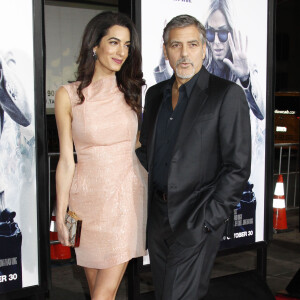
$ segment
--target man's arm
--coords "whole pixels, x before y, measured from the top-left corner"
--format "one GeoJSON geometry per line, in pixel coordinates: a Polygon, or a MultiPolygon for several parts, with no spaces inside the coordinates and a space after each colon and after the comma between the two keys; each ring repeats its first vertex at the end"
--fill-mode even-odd
{"type": "Polygon", "coordinates": [[[208,204],[205,211],[205,222],[209,228],[216,229],[225,222],[232,212],[233,208],[237,205],[241,198],[244,187],[250,175],[251,161],[251,132],[250,125],[249,110],[244,92],[238,85],[235,84],[230,86],[224,97],[220,113],[219,126],[219,133],[220,148],[222,159],[222,167],[220,171],[220,175],[216,185],[216,188],[211,200],[208,204]]]}

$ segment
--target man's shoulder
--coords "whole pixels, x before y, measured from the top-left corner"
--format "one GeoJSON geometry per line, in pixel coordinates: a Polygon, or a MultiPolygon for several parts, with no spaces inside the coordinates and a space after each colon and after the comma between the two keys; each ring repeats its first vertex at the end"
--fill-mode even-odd
{"type": "Polygon", "coordinates": [[[165,87],[166,87],[169,81],[169,79],[158,83],[154,85],[153,85],[147,89],[147,94],[149,94],[163,92],[165,87]]]}
{"type": "Polygon", "coordinates": [[[209,97],[211,97],[216,100],[214,101],[219,101],[223,103],[223,104],[226,103],[231,106],[231,107],[235,105],[239,105],[242,103],[247,104],[246,97],[244,92],[242,88],[236,83],[219,77],[211,74],[210,79],[210,81],[208,93],[209,97]]]}
{"type": "Polygon", "coordinates": [[[209,84],[210,88],[214,89],[223,90],[233,89],[236,90],[241,90],[242,92],[242,88],[235,82],[222,78],[210,73],[210,77],[209,84]]]}
{"type": "Polygon", "coordinates": [[[219,84],[221,86],[227,86],[227,87],[232,85],[236,85],[236,83],[232,81],[219,77],[211,73],[210,74],[210,84],[219,84]]]}

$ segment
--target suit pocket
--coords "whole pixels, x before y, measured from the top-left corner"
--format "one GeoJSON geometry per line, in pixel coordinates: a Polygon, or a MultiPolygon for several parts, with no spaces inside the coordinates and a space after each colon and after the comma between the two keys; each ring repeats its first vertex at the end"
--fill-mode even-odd
{"type": "Polygon", "coordinates": [[[210,225],[206,217],[206,209],[210,202],[212,201],[214,192],[216,187],[215,184],[211,184],[204,187],[203,189],[198,192],[198,196],[197,197],[200,204],[201,202],[201,208],[198,213],[197,218],[195,225],[200,228],[203,229],[205,223],[211,229],[209,225],[210,225]]]}
{"type": "Polygon", "coordinates": [[[205,114],[200,114],[197,119],[197,122],[201,122],[209,120],[214,118],[215,117],[215,113],[207,113],[205,114]]]}
{"type": "Polygon", "coordinates": [[[209,114],[204,114],[199,116],[194,124],[193,128],[197,135],[201,136],[200,137],[206,139],[202,142],[206,142],[208,137],[213,137],[217,131],[218,121],[217,114],[215,113],[207,113],[209,114]]]}
{"type": "Polygon", "coordinates": [[[215,189],[215,185],[208,185],[194,192],[194,206],[193,211],[189,218],[187,223],[188,229],[195,230],[193,229],[201,230],[204,228],[203,227],[205,219],[205,213],[206,207],[210,200],[215,189]]]}

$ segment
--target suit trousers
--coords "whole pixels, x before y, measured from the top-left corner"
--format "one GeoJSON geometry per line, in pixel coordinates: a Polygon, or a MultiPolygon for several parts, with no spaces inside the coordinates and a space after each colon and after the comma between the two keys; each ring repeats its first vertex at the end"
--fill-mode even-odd
{"type": "Polygon", "coordinates": [[[209,283],[210,276],[216,255],[220,245],[220,240],[223,233],[225,224],[215,231],[206,233],[204,238],[201,238],[201,242],[191,247],[186,247],[178,242],[175,235],[172,231],[169,223],[167,202],[155,194],[151,203],[148,226],[148,246],[152,273],[155,291],[156,300],[194,300],[203,299],[207,292],[209,283]]]}

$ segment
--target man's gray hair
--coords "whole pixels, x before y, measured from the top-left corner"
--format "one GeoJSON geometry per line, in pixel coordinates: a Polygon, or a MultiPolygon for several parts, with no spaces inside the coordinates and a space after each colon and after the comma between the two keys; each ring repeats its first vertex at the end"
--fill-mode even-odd
{"type": "Polygon", "coordinates": [[[183,28],[191,25],[196,26],[199,31],[202,44],[206,43],[206,32],[205,28],[197,19],[192,16],[188,15],[179,15],[175,17],[170,21],[168,23],[165,27],[163,32],[163,36],[164,44],[168,44],[170,30],[174,29],[175,28],[183,28]]]}

